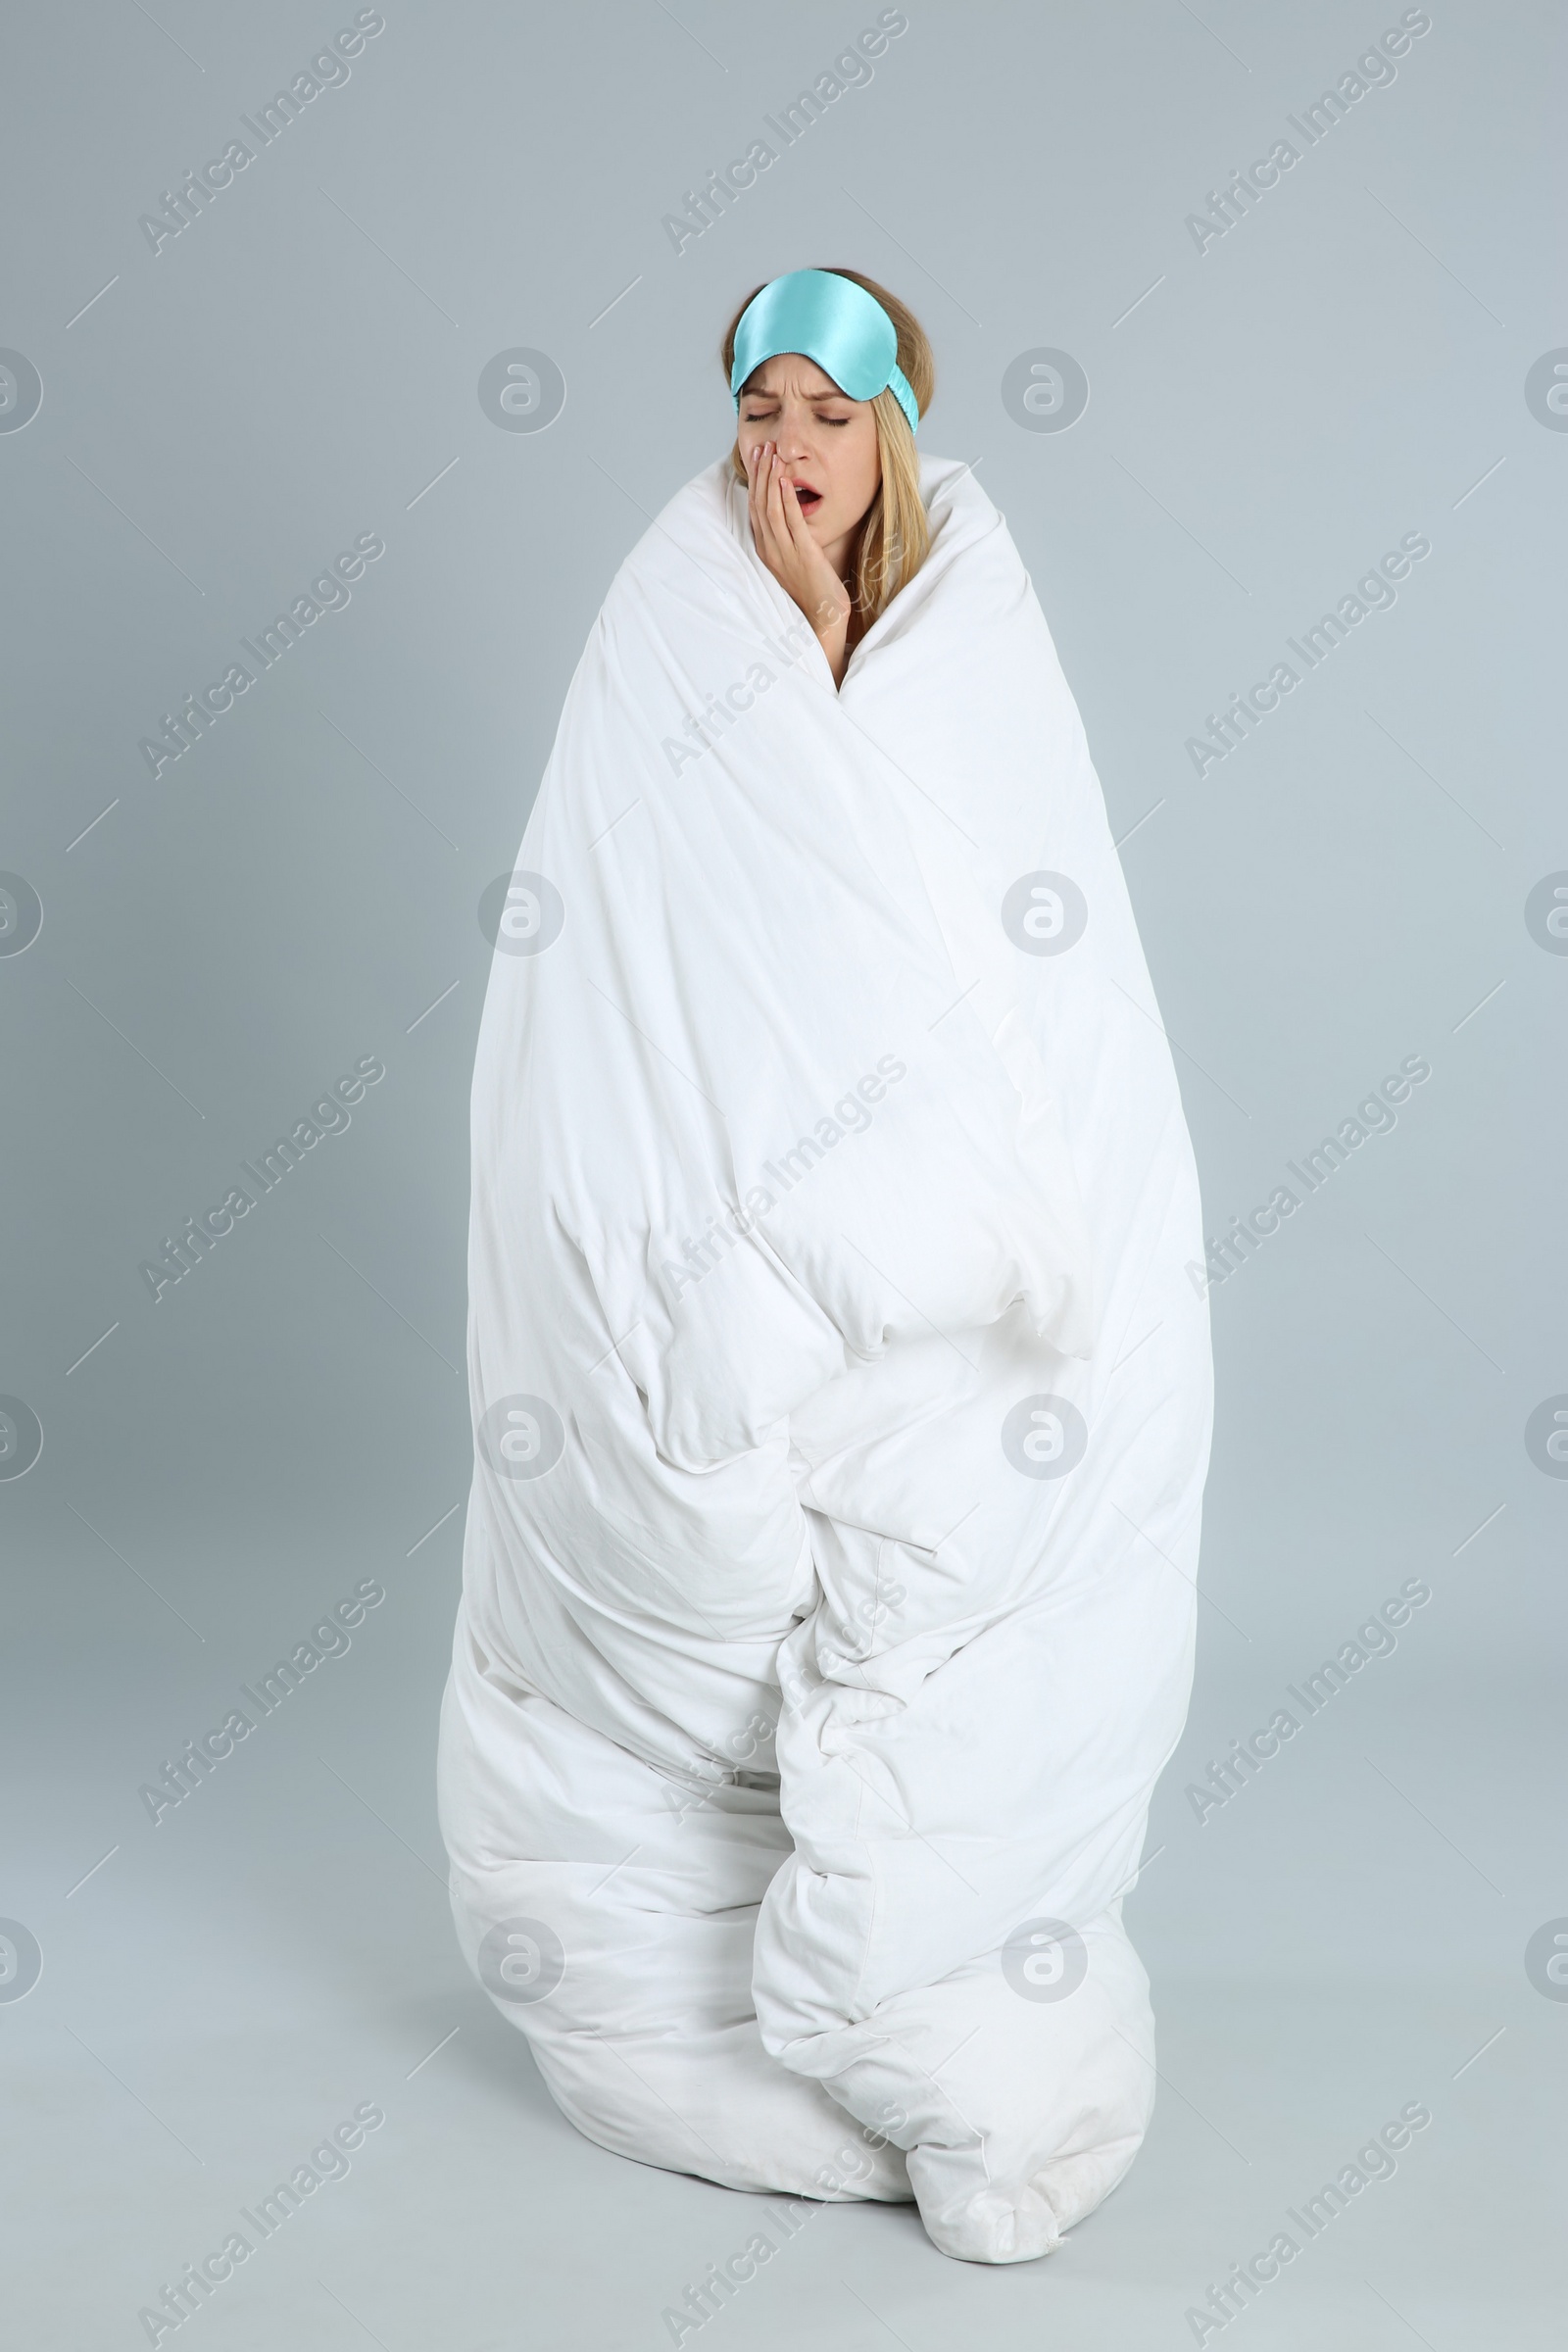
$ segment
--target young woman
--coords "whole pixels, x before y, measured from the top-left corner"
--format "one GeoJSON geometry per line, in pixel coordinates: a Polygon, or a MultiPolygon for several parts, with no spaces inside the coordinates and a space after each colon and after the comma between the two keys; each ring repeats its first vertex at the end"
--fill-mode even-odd
{"type": "Polygon", "coordinates": [[[811,625],[839,686],[850,656],[874,620],[919,568],[930,547],[913,430],[934,389],[934,368],[927,338],[910,313],[874,282],[848,272],[802,271],[759,290],[735,317],[722,349],[726,375],[740,386],[734,471],[749,487],[749,514],[756,554],[811,625]],[[853,400],[816,361],[796,350],[756,357],[781,334],[807,334],[825,350],[858,331],[863,320],[887,352],[901,388],[884,382],[869,399],[853,400]],[[884,314],[880,329],[864,304],[884,314]],[[864,302],[844,291],[858,287],[864,302]]]}
{"type": "MultiPolygon", "coordinates": [[[[1154,1781],[1180,1735],[1190,1682],[1199,1514],[1210,1417],[1197,1186],[1171,1063],[1078,716],[1017,552],[968,467],[915,453],[934,374],[924,334],[894,297],[853,272],[802,270],[755,294],[725,341],[736,448],[674,498],[621,567],[577,672],[501,917],[474,1078],[469,1362],[477,1454],[439,1769],[455,1915],[465,1949],[573,2124],[612,2150],[744,2189],[917,2203],[933,2242],[956,2258],[1009,2262],[1051,2252],[1125,2173],[1148,2126],[1154,2081],[1147,1979],[1121,1926],[1154,1781]]],[[[713,2306],[711,2285],[668,2317],[677,2340],[713,2306]]]]}

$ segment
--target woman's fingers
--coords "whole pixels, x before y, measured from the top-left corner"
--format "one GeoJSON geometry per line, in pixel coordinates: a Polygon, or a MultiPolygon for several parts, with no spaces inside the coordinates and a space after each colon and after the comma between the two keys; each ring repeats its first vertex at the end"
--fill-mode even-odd
{"type": "Polygon", "coordinates": [[[760,494],[762,446],[759,444],[750,454],[747,460],[748,477],[748,503],[753,531],[759,554],[763,552],[760,494]]]}
{"type": "Polygon", "coordinates": [[[775,517],[774,510],[777,503],[775,444],[765,442],[758,448],[750,492],[754,534],[759,552],[767,567],[777,573],[788,542],[783,532],[781,508],[775,517]]]}
{"type": "Polygon", "coordinates": [[[845,617],[843,591],[810,535],[775,443],[763,442],[747,458],[749,507],[755,544],[761,561],[819,632],[842,623],[845,617]]]}
{"type": "Polygon", "coordinates": [[[761,488],[763,479],[763,464],[765,445],[758,444],[747,457],[748,502],[754,535],[760,555],[763,551],[761,488]]]}
{"type": "Polygon", "coordinates": [[[811,539],[802,513],[793,483],[780,476],[781,504],[785,527],[796,554],[808,562],[816,553],[815,544],[811,539]]]}
{"type": "Polygon", "coordinates": [[[834,602],[829,568],[810,536],[793,484],[781,474],[779,478],[779,497],[782,533],[788,550],[791,592],[816,627],[821,627],[824,610],[831,610],[834,602]]]}
{"type": "Polygon", "coordinates": [[[817,632],[837,626],[847,619],[848,608],[842,584],[811,536],[792,482],[780,477],[781,508],[791,555],[791,592],[817,632]]]}
{"type": "Polygon", "coordinates": [[[769,462],[766,494],[768,521],[782,550],[789,549],[792,544],[785,517],[782,488],[782,462],[774,446],[769,462]]]}
{"type": "Polygon", "coordinates": [[[782,461],[775,455],[770,462],[764,493],[764,512],[771,553],[769,559],[772,568],[791,594],[795,594],[795,576],[798,569],[799,559],[786,514],[783,487],[782,461]]]}
{"type": "Polygon", "coordinates": [[[814,575],[826,568],[804,521],[793,483],[786,478],[781,460],[774,465],[774,526],[788,578],[786,582],[793,597],[806,609],[804,600],[819,585],[814,575]]]}

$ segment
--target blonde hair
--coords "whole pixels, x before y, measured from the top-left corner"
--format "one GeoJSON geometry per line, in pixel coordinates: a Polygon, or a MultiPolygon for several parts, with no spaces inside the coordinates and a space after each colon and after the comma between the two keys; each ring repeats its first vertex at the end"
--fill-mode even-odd
{"type": "MultiPolygon", "coordinates": [[[[885,388],[871,403],[879,452],[880,484],[860,526],[852,582],[852,640],[863,635],[921,567],[930,550],[930,533],[919,486],[919,461],[913,433],[894,392],[885,388]]],[[[935,369],[929,339],[911,312],[876,281],[851,269],[835,269],[831,273],[846,277],[869,293],[887,313],[898,332],[897,363],[912,389],[918,413],[923,416],[934,393],[935,369]]],[[[726,383],[733,368],[735,331],[760,286],[743,301],[731,321],[721,348],[726,383]]],[[[748,478],[737,445],[731,452],[731,468],[739,481],[748,478]]]]}

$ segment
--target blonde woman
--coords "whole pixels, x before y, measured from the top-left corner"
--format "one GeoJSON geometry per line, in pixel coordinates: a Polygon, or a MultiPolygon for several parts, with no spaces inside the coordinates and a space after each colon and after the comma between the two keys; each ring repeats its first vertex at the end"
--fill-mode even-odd
{"type": "Polygon", "coordinates": [[[810,623],[839,686],[851,653],[896,593],[917,572],[930,545],[914,440],[914,421],[929,404],[935,380],[930,347],[916,320],[891,294],[853,271],[805,271],[755,292],[733,320],[722,350],[726,375],[736,378],[736,336],[745,328],[733,470],[750,487],[749,513],[757,554],[810,623]],[[844,284],[859,287],[892,325],[905,399],[888,384],[867,400],[852,400],[820,365],[798,351],[784,351],[748,366],[756,351],[781,333],[810,333],[821,321],[801,316],[804,302],[830,313],[842,303],[844,284]]]}
{"type": "MultiPolygon", "coordinates": [[[[1186,1709],[1211,1386],[1196,1178],[1176,1084],[1080,721],[1018,554],[969,467],[916,453],[934,376],[926,337],[896,298],[852,271],[796,270],[745,303],[724,348],[736,445],[671,500],[617,574],[577,672],[500,917],[473,1087],[469,1371],[477,1446],[439,1772],[455,1918],[466,1955],[576,2128],[619,2154],[755,2192],[916,2203],[934,2244],[958,2259],[1007,2263],[1050,2253],[1120,2180],[1146,2132],[1155,2081],[1147,1981],[1121,1922],[1154,1787],[1186,1709]]],[[[679,2344],[768,2260],[792,2223],[753,2208],[748,2245],[664,2313],[679,2344]]]]}

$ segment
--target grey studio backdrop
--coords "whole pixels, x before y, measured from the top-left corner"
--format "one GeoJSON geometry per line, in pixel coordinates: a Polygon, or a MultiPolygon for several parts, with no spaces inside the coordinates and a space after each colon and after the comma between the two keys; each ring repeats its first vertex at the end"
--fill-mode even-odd
{"type": "Polygon", "coordinates": [[[352,2347],[989,2346],[1537,2347],[1553,2340],[1554,2107],[1568,2024],[1559,1674],[1568,1375],[1560,1193],[1568,864],[1557,720],[1568,328],[1548,149],[1563,121],[1561,21],[1544,5],[1057,6],[536,7],[100,5],[12,14],[1,167],[13,234],[0,337],[7,733],[0,925],[5,1250],[0,1466],[6,1602],[0,1991],[15,2339],[32,2346],[352,2347]],[[1126,2184],[1053,2261],[989,2272],[945,2262],[907,2209],[824,2208],[742,2286],[685,2301],[761,2224],[760,2201],[616,2160],[573,2134],[454,1948],[433,1802],[433,1755],[470,1455],[463,1362],[467,1089],[489,956],[478,902],[512,863],[569,677],[612,571],[665,498],[725,447],[732,416],[714,352],[734,302],[766,275],[818,261],[863,267],[911,301],[933,334],[941,380],[921,445],[972,461],[1024,554],[1084,714],[1178,1065],[1203,1184],[1219,1388],[1192,1723],[1158,1792],[1129,1920],[1154,1979],[1162,2076],[1152,2135],[1126,2184]],[[351,1630],[176,1804],[141,1794],[342,1604],[351,1630]],[[166,1252],[344,1078],[347,1108],[176,1282],[166,1252]],[[268,2234],[240,2218],[304,2167],[310,2183],[268,2234]],[[238,2230],[249,2251],[215,2286],[191,2278],[238,2230]]]}

